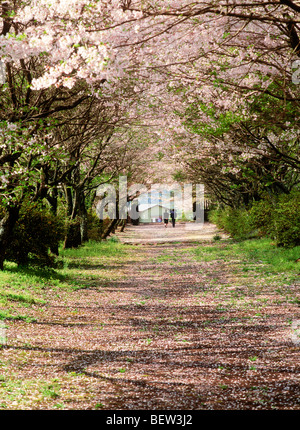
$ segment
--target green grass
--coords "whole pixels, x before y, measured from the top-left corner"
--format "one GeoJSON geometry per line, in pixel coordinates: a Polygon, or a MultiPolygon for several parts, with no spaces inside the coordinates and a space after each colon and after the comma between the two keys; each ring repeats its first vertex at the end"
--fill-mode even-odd
{"type": "Polygon", "coordinates": [[[66,260],[74,258],[79,259],[94,257],[100,258],[106,261],[110,261],[110,260],[120,256],[124,257],[129,253],[125,252],[129,249],[134,249],[135,247],[123,244],[119,242],[109,240],[104,242],[100,242],[90,241],[83,246],[76,249],[60,249],[60,255],[66,260]]]}
{"type": "Polygon", "coordinates": [[[169,261],[171,265],[173,261],[177,260],[177,257],[175,255],[171,254],[164,254],[166,255],[161,255],[151,259],[152,262],[159,263],[167,262],[168,261],[169,261]]]}
{"type": "Polygon", "coordinates": [[[18,294],[11,292],[6,292],[0,291],[0,301],[5,302],[9,301],[7,300],[19,302],[27,304],[33,304],[44,303],[46,302],[40,299],[37,299],[31,296],[24,294],[18,294]]]}
{"type": "MultiPolygon", "coordinates": [[[[139,254],[131,251],[137,248],[111,240],[99,243],[91,241],[77,249],[60,250],[59,264],[57,269],[41,269],[34,267],[18,267],[15,263],[5,262],[5,270],[0,273],[0,320],[9,319],[21,319],[25,321],[32,321],[32,317],[25,310],[34,306],[43,306],[47,300],[47,291],[51,290],[51,295],[55,294],[59,297],[60,291],[72,291],[87,288],[103,289],[113,281],[120,279],[121,275],[117,268],[125,263],[135,264],[135,260],[139,260],[139,254]]],[[[253,239],[240,242],[230,240],[199,245],[184,251],[186,253],[190,252],[197,260],[209,262],[216,260],[223,260],[229,264],[233,273],[237,273],[246,279],[250,276],[258,279],[262,278],[266,281],[273,281],[275,275],[278,286],[285,282],[291,282],[299,279],[300,263],[295,261],[300,257],[300,247],[290,249],[278,248],[269,239],[253,239]]],[[[172,253],[158,257],[156,263],[165,262],[174,263],[174,258],[180,258],[172,253]]]]}
{"type": "Polygon", "coordinates": [[[274,245],[270,239],[251,239],[240,242],[228,241],[221,243],[217,243],[207,246],[200,246],[190,252],[195,253],[197,259],[203,261],[211,261],[218,260],[231,261],[229,260],[239,261],[243,266],[243,271],[246,272],[254,269],[259,272],[269,274],[287,273],[293,276],[297,276],[300,272],[300,263],[295,261],[300,257],[300,246],[289,249],[279,248],[274,245]]]}
{"type": "Polygon", "coordinates": [[[51,384],[46,384],[41,388],[41,392],[44,397],[47,397],[52,399],[56,399],[61,396],[59,394],[60,385],[57,383],[53,383],[51,384]]]}
{"type": "Polygon", "coordinates": [[[19,379],[17,375],[12,372],[8,377],[0,376],[0,409],[10,409],[13,402],[15,409],[21,409],[27,404],[31,404],[33,395],[35,399],[35,405],[47,404],[51,403],[54,408],[61,408],[65,407],[62,403],[58,403],[59,399],[61,396],[60,391],[61,385],[56,378],[50,381],[47,381],[39,379],[19,379]]]}
{"type": "Polygon", "coordinates": [[[74,249],[60,249],[60,255],[58,259],[58,268],[18,267],[16,264],[5,260],[4,271],[0,272],[0,320],[7,319],[21,319],[25,321],[33,321],[26,313],[26,309],[34,305],[42,305],[46,303],[46,293],[50,288],[53,294],[58,294],[62,290],[76,290],[85,288],[105,286],[105,282],[109,282],[113,279],[118,278],[118,274],[116,270],[113,271],[113,277],[111,268],[128,261],[130,255],[129,250],[133,247],[115,241],[95,242],[90,241],[80,248],[74,249]]]}

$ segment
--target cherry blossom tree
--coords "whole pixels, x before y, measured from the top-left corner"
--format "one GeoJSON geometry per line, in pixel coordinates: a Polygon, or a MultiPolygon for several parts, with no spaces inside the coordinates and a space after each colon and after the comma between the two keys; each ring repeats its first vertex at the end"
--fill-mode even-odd
{"type": "MultiPolygon", "coordinates": [[[[50,196],[49,187],[56,186],[78,170],[78,161],[70,160],[69,155],[76,153],[76,141],[71,151],[55,137],[55,130],[62,129],[66,114],[76,117],[80,105],[86,105],[91,97],[116,107],[116,100],[111,101],[111,95],[119,91],[118,98],[124,94],[122,70],[120,66],[121,58],[114,58],[114,52],[107,46],[105,37],[102,41],[100,31],[97,37],[87,24],[95,12],[99,22],[105,30],[108,23],[106,17],[109,7],[102,4],[83,2],[59,2],[51,3],[46,1],[22,2],[2,3],[2,28],[0,40],[0,50],[2,61],[6,69],[6,79],[2,86],[2,102],[0,107],[1,129],[2,134],[0,159],[2,186],[1,191],[1,203],[7,211],[1,222],[1,232],[0,236],[1,250],[0,266],[2,269],[5,251],[23,199],[30,192],[34,199],[43,196],[50,196]],[[66,169],[57,168],[57,163],[52,160],[68,162],[66,169]]],[[[87,169],[86,178],[97,167],[95,162],[87,169]]],[[[74,129],[67,139],[70,143],[74,129]]],[[[93,134],[99,126],[94,124],[93,134]]],[[[108,39],[111,30],[107,29],[108,39]]]]}
{"type": "Polygon", "coordinates": [[[173,109],[167,108],[169,119],[176,113],[181,119],[186,131],[181,131],[179,126],[170,130],[170,145],[182,168],[189,169],[190,176],[204,181],[209,189],[217,196],[231,202],[239,202],[241,197],[247,202],[250,196],[255,199],[264,187],[287,192],[299,182],[299,163],[297,155],[299,150],[299,130],[297,118],[299,103],[299,87],[293,83],[293,63],[299,56],[299,6],[293,1],[259,2],[212,1],[204,2],[147,2],[132,1],[124,3],[124,8],[133,11],[142,11],[146,24],[140,26],[139,39],[132,43],[128,39],[128,46],[143,44],[142,54],[147,67],[164,76],[169,90],[164,94],[166,107],[171,105],[173,109]],[[159,45],[160,51],[155,50],[155,44],[159,45]],[[155,51],[155,60],[150,56],[155,51]]]}

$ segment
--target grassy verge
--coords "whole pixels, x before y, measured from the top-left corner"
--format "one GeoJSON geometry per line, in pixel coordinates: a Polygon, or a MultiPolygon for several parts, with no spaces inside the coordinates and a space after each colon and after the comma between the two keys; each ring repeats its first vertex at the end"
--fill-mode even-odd
{"type": "Polygon", "coordinates": [[[275,272],[280,271],[299,272],[299,262],[295,261],[300,258],[300,246],[288,249],[276,247],[270,239],[252,239],[244,241],[236,242],[231,240],[219,242],[209,246],[200,246],[194,249],[195,254],[199,257],[209,261],[216,259],[227,259],[239,257],[242,261],[257,262],[263,262],[268,265],[268,269],[275,272]]]}
{"type": "Polygon", "coordinates": [[[300,262],[298,260],[300,256],[300,246],[289,249],[279,248],[274,245],[270,239],[251,239],[239,242],[235,242],[230,240],[226,241],[216,242],[207,246],[199,246],[191,251],[198,260],[207,261],[221,260],[238,265],[238,271],[246,273],[254,272],[259,276],[263,277],[265,280],[272,279],[276,276],[280,280],[290,283],[299,281],[300,269],[300,262]]]}
{"type": "MultiPolygon", "coordinates": [[[[120,278],[119,267],[125,263],[139,257],[134,255],[130,252],[132,247],[109,240],[103,243],[89,242],[77,249],[60,250],[57,269],[44,269],[32,267],[19,267],[14,263],[7,261],[5,265],[5,270],[0,273],[0,409],[32,409],[32,405],[38,409],[50,408],[57,409],[63,409],[68,406],[68,402],[75,402],[79,399],[89,396],[88,378],[70,371],[62,378],[42,376],[41,378],[20,376],[19,372],[23,371],[33,363],[39,363],[49,359],[49,350],[42,345],[36,344],[32,345],[31,339],[23,339],[22,328],[24,322],[26,326],[26,333],[37,330],[35,324],[28,324],[43,319],[49,303],[54,300],[66,307],[68,315],[76,317],[77,309],[69,308],[67,301],[69,293],[82,289],[91,288],[99,290],[107,283],[120,278]],[[14,324],[18,327],[18,336],[14,338],[14,346],[9,349],[1,348],[6,344],[11,342],[14,324]],[[20,320],[20,327],[16,320],[20,320]]],[[[46,344],[58,335],[50,330],[45,337],[46,344]]],[[[31,338],[36,338],[32,333],[31,338]]]]}
{"type": "MultiPolygon", "coordinates": [[[[0,273],[0,320],[11,319],[18,319],[30,322],[35,319],[30,314],[31,307],[42,306],[47,302],[49,290],[59,298],[60,290],[77,290],[87,288],[100,288],[108,282],[118,279],[118,267],[133,257],[131,251],[134,247],[111,241],[107,241],[102,243],[90,242],[78,249],[60,249],[59,268],[55,270],[29,267],[17,267],[14,263],[6,262],[4,271],[0,273]]],[[[276,282],[278,286],[291,284],[299,281],[300,263],[296,261],[300,258],[300,247],[289,249],[277,248],[269,239],[253,239],[240,242],[229,241],[218,241],[208,244],[202,244],[189,250],[198,261],[210,262],[222,260],[230,265],[232,273],[245,278],[263,280],[266,285],[276,282]]],[[[177,258],[173,255],[161,255],[156,262],[167,261],[171,264],[177,258]]],[[[134,258],[139,259],[136,252],[134,258]]]]}
{"type": "Polygon", "coordinates": [[[99,285],[107,280],[111,280],[118,275],[113,273],[111,269],[116,267],[119,264],[123,264],[128,258],[130,246],[126,246],[114,241],[101,242],[89,242],[83,246],[77,249],[60,250],[60,255],[57,269],[53,269],[29,267],[19,267],[14,263],[7,261],[5,265],[4,271],[0,272],[0,320],[9,319],[19,319],[27,321],[32,321],[29,310],[33,306],[46,304],[47,298],[47,293],[50,289],[52,294],[59,295],[59,290],[74,290],[92,287],[99,285]]]}

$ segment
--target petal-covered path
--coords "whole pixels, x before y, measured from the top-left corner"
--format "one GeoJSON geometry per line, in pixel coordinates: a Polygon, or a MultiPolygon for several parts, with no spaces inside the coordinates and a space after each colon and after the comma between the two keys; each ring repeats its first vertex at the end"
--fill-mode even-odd
{"type": "MultiPolygon", "coordinates": [[[[15,409],[114,409],[118,410],[141,409],[151,410],[274,409],[299,409],[299,344],[292,338],[291,323],[299,318],[299,304],[282,300],[282,291],[278,292],[276,284],[266,287],[259,278],[242,278],[238,261],[213,260],[205,262],[196,257],[194,250],[200,246],[212,246],[207,236],[202,243],[182,242],[177,236],[177,241],[145,241],[136,228],[129,228],[126,232],[117,234],[122,242],[136,239],[136,246],[123,245],[126,249],[126,258],[119,254],[108,266],[95,257],[78,268],[93,275],[93,282],[75,291],[51,289],[45,293],[46,304],[33,306],[30,311],[37,322],[13,321],[9,323],[7,346],[0,351],[1,371],[3,382],[0,392],[2,408],[15,409]]],[[[217,233],[212,226],[206,226],[212,236],[217,233]]],[[[151,240],[150,228],[145,225],[144,230],[151,240]]]]}

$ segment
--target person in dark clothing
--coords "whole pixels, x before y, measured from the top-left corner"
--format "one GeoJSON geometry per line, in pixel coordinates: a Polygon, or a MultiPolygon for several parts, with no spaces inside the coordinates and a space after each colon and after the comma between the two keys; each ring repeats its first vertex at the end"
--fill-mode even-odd
{"type": "Polygon", "coordinates": [[[175,209],[171,209],[170,214],[170,215],[172,222],[172,226],[175,227],[175,223],[176,217],[177,216],[176,211],[175,209]]]}
{"type": "Polygon", "coordinates": [[[169,214],[167,210],[165,210],[164,214],[163,218],[164,216],[164,220],[165,228],[166,228],[168,224],[169,214]]]}

